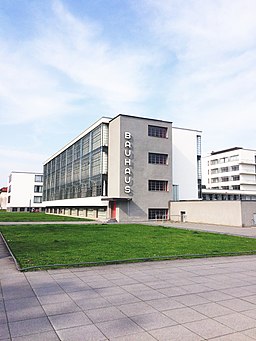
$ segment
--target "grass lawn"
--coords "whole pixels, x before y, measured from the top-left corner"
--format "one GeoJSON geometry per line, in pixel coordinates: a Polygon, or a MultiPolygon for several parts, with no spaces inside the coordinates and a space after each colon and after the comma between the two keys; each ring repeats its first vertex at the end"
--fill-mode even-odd
{"type": "Polygon", "coordinates": [[[151,226],[135,224],[125,225],[121,224],[83,225],[52,225],[38,225],[0,226],[0,229],[22,268],[33,266],[56,264],[65,264],[104,261],[121,260],[139,258],[148,258],[160,256],[200,255],[216,255],[224,253],[245,252],[256,250],[256,239],[185,230],[155,226],[151,226]]]}
{"type": "Polygon", "coordinates": [[[84,220],[89,220],[91,219],[82,218],[78,218],[65,216],[49,215],[51,214],[39,213],[19,212],[12,212],[0,211],[0,222],[49,222],[54,221],[72,221],[77,220],[75,221],[84,220]]]}

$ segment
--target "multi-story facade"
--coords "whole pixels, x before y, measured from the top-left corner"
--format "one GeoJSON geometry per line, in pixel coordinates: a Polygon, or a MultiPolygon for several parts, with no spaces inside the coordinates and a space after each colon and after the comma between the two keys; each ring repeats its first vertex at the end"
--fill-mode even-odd
{"type": "Polygon", "coordinates": [[[205,166],[204,179],[203,199],[208,200],[256,200],[256,150],[246,149],[235,147],[229,149],[213,152],[205,158],[204,163],[205,166]]]}
{"type": "MultiPolygon", "coordinates": [[[[186,146],[177,138],[173,139],[173,133],[172,122],[144,118],[125,115],[119,115],[114,118],[102,118],[90,127],[46,161],[44,165],[44,203],[47,212],[52,213],[73,215],[83,217],[106,219],[115,219],[119,221],[144,221],[154,219],[169,219],[169,202],[174,199],[179,197],[178,191],[186,197],[186,183],[185,178],[176,176],[175,191],[175,198],[173,188],[173,178],[175,173],[179,172],[178,165],[173,168],[175,161],[173,157],[173,145],[180,152],[175,155],[182,154],[182,149],[186,146]]],[[[198,199],[198,157],[197,147],[199,132],[194,132],[184,129],[183,134],[190,136],[194,146],[192,158],[192,163],[183,161],[180,168],[186,167],[187,171],[191,169],[191,176],[193,180],[187,188],[191,199],[198,199]]],[[[179,134],[178,128],[175,136],[179,134]]]]}
{"type": "Polygon", "coordinates": [[[6,204],[7,211],[16,212],[20,212],[39,211],[43,210],[42,198],[43,188],[43,173],[27,172],[19,172],[13,171],[9,176],[8,186],[7,201],[7,206],[6,204]]]}

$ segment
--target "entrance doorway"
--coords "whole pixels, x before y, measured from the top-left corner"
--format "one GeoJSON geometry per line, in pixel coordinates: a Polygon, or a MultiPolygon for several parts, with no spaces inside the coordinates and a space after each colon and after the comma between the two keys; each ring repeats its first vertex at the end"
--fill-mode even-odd
{"type": "Polygon", "coordinates": [[[112,219],[116,219],[116,201],[110,201],[110,218],[112,219]]]}

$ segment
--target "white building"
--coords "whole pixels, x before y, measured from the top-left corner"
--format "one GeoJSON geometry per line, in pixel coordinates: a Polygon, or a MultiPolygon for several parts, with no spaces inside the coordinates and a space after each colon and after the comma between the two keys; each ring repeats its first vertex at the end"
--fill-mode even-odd
{"type": "Polygon", "coordinates": [[[4,188],[0,188],[0,210],[4,210],[6,209],[7,201],[7,187],[2,187],[4,188]]]}
{"type": "Polygon", "coordinates": [[[208,200],[256,200],[256,150],[246,149],[235,147],[229,149],[213,152],[208,156],[204,158],[204,165],[205,169],[203,174],[203,185],[205,185],[205,189],[203,189],[203,199],[208,200]]]}
{"type": "Polygon", "coordinates": [[[188,198],[195,201],[201,196],[201,185],[200,154],[201,132],[185,129],[173,128],[171,122],[125,115],[118,115],[112,119],[103,117],[47,160],[44,165],[44,203],[47,212],[93,218],[106,219],[114,219],[118,221],[144,221],[154,219],[170,219],[169,202],[181,198],[188,198]],[[189,181],[183,173],[190,174],[189,181]]]}
{"type": "Polygon", "coordinates": [[[41,211],[43,207],[42,203],[43,183],[43,173],[25,172],[20,172],[12,171],[9,177],[8,189],[7,202],[7,211],[16,212],[27,212],[32,210],[41,211]]]}

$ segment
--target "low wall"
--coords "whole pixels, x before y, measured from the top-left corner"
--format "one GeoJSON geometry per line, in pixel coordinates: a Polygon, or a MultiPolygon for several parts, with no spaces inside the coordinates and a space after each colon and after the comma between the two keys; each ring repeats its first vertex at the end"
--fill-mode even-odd
{"type": "Polygon", "coordinates": [[[221,225],[234,226],[245,226],[242,222],[241,201],[181,201],[177,202],[170,202],[170,217],[171,221],[181,221],[182,211],[184,221],[198,223],[217,224],[221,225]]]}

